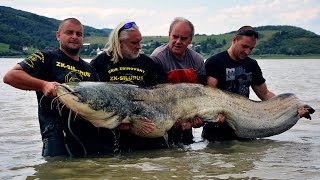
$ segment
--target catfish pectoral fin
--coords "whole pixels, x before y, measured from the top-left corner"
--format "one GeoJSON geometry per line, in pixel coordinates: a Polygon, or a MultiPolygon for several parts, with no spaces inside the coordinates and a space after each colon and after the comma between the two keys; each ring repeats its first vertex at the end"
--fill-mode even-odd
{"type": "Polygon", "coordinates": [[[134,134],[138,136],[142,136],[143,137],[150,133],[154,131],[155,127],[155,124],[147,118],[143,116],[139,115],[135,115],[130,117],[130,121],[132,125],[130,131],[134,134]]]}

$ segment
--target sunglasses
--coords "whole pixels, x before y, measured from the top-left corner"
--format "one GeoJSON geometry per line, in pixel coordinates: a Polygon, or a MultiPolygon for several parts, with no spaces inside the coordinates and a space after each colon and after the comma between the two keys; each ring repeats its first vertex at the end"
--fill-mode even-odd
{"type": "Polygon", "coordinates": [[[246,36],[252,37],[253,35],[257,40],[259,36],[257,32],[253,30],[247,30],[240,32],[235,35],[246,36]]]}
{"type": "Polygon", "coordinates": [[[121,31],[123,31],[125,29],[129,29],[133,27],[133,26],[137,24],[134,22],[129,22],[125,24],[119,29],[118,34],[119,35],[121,31]]]}

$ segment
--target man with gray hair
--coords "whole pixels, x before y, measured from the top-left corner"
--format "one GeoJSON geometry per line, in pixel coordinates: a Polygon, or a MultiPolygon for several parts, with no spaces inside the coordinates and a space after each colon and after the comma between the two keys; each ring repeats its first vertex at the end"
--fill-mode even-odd
{"type": "Polygon", "coordinates": [[[170,26],[169,33],[169,43],[161,46],[155,49],[151,55],[151,57],[155,62],[161,66],[166,73],[167,78],[167,82],[172,83],[179,83],[184,82],[205,84],[206,80],[204,64],[204,60],[202,56],[198,53],[187,47],[191,44],[194,34],[194,27],[192,23],[188,20],[181,17],[176,17],[172,22],[170,26]]]}
{"type": "Polygon", "coordinates": [[[161,82],[160,78],[164,75],[159,76],[157,72],[159,71],[152,59],[146,55],[141,53],[141,45],[142,37],[138,27],[135,22],[122,22],[112,31],[107,42],[106,47],[103,52],[95,57],[90,63],[94,67],[95,67],[99,75],[101,81],[121,83],[134,84],[142,87],[146,87],[153,86],[161,82]]]}
{"type": "MultiPolygon", "coordinates": [[[[202,56],[198,53],[187,47],[191,44],[194,34],[194,27],[192,23],[188,20],[182,17],[176,17],[172,22],[169,29],[169,42],[155,49],[151,55],[151,58],[161,67],[162,67],[166,74],[166,78],[168,83],[198,83],[205,84],[206,80],[204,64],[204,60],[202,56]]],[[[179,123],[179,119],[171,131],[171,139],[174,143],[178,143],[189,144],[193,142],[193,137],[191,127],[198,127],[202,125],[202,122],[200,118],[196,117],[188,123],[179,123]]]]}

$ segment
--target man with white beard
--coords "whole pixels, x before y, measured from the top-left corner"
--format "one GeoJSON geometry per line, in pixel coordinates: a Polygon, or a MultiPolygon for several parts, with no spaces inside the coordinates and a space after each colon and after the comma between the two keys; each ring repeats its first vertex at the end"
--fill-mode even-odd
{"type": "MultiPolygon", "coordinates": [[[[103,52],[96,56],[90,63],[97,71],[101,81],[137,85],[143,87],[149,87],[165,81],[160,78],[165,78],[164,73],[160,67],[157,67],[153,60],[149,57],[141,52],[141,46],[142,36],[135,22],[121,22],[114,28],[109,37],[106,47],[103,52]]],[[[132,127],[130,123],[122,123],[116,129],[115,133],[119,146],[120,150],[127,150],[148,149],[168,147],[164,138],[146,138],[138,137],[129,131],[133,131],[132,127]]],[[[146,118],[140,118],[145,122],[145,126],[150,128],[145,129],[145,133],[152,132],[154,129],[154,124],[146,118]]]]}

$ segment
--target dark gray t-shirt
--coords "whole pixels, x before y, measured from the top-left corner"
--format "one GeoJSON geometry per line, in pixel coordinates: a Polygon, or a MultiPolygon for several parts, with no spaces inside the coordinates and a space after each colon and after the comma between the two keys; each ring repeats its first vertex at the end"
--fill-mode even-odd
{"type": "Polygon", "coordinates": [[[154,50],[150,57],[159,65],[160,65],[167,74],[167,82],[174,83],[179,83],[183,82],[196,83],[206,84],[206,78],[204,64],[204,60],[200,54],[188,48],[187,49],[185,55],[182,60],[177,59],[169,50],[169,44],[166,44],[159,47],[154,50]]]}

